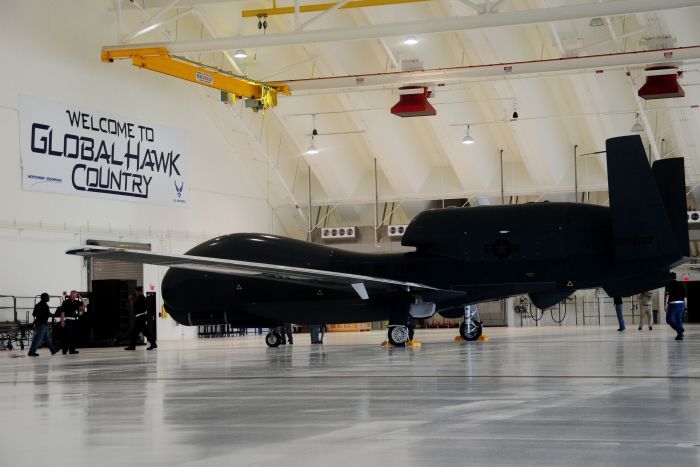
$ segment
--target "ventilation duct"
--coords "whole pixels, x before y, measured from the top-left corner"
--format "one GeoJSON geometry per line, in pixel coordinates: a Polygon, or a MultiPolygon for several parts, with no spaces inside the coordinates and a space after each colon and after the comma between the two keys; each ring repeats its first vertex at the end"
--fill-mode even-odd
{"type": "Polygon", "coordinates": [[[432,96],[432,92],[426,87],[422,86],[405,86],[399,88],[400,97],[398,103],[391,108],[391,113],[398,116],[403,117],[432,116],[436,115],[436,109],[429,103],[427,99],[432,96]]]}
{"type": "Polygon", "coordinates": [[[685,97],[685,92],[678,82],[679,72],[677,67],[665,65],[667,66],[653,66],[645,69],[646,77],[646,83],[638,90],[638,96],[646,100],[668,98],[685,97]]]}

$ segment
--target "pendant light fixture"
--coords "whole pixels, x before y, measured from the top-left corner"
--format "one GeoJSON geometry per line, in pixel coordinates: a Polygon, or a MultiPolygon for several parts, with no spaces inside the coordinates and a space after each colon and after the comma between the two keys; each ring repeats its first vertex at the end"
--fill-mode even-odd
{"type": "Polygon", "coordinates": [[[470,127],[468,124],[467,129],[465,135],[462,140],[462,144],[468,145],[476,143],[475,142],[475,141],[470,134],[470,127]]]}
{"type": "Polygon", "coordinates": [[[644,129],[640,121],[639,114],[637,112],[635,122],[630,130],[631,132],[638,133],[639,133],[645,130],[644,129]]]}
{"type": "Polygon", "coordinates": [[[307,155],[315,155],[319,153],[318,149],[315,145],[315,138],[318,134],[317,130],[315,127],[315,120],[316,114],[313,114],[312,117],[313,128],[311,138],[311,142],[308,148],[305,153],[307,155]]]}

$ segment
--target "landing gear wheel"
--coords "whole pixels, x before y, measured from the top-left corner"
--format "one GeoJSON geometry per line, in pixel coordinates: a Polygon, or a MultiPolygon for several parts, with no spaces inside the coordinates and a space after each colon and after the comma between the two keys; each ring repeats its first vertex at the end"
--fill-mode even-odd
{"type": "Polygon", "coordinates": [[[414,329],[412,327],[408,327],[409,339],[407,340],[412,341],[413,341],[414,335],[414,329]]]}
{"type": "Polygon", "coordinates": [[[399,347],[403,347],[409,339],[410,332],[408,326],[399,325],[394,326],[390,326],[388,330],[388,340],[391,345],[399,347]]]}
{"type": "Polygon", "coordinates": [[[475,341],[482,335],[483,327],[481,323],[468,319],[461,323],[459,329],[460,335],[463,340],[468,341],[475,341]]]}
{"type": "Polygon", "coordinates": [[[265,342],[269,347],[273,348],[278,347],[281,343],[282,339],[281,335],[277,332],[276,331],[272,331],[267,334],[265,338],[265,342]]]}

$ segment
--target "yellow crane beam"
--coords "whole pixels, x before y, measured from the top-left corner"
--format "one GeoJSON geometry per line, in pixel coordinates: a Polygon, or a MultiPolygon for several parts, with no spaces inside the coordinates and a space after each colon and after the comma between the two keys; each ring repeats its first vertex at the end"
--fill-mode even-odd
{"type": "MultiPolygon", "coordinates": [[[[338,9],[344,9],[370,7],[421,2],[429,1],[431,0],[356,0],[348,3],[338,9]]],[[[242,17],[249,17],[268,16],[288,14],[294,14],[294,6],[286,7],[276,7],[276,1],[273,0],[273,7],[264,9],[242,10],[242,17]]],[[[322,3],[320,4],[302,5],[299,10],[301,13],[310,12],[318,12],[328,10],[333,7],[336,3],[322,3]]]]}
{"type": "Polygon", "coordinates": [[[171,56],[166,47],[156,48],[138,48],[102,49],[102,61],[111,62],[117,59],[131,59],[134,66],[154,71],[220,90],[241,97],[261,101],[263,109],[276,106],[278,93],[290,95],[289,88],[285,85],[277,83],[262,83],[225,72],[225,71],[193,62],[180,57],[171,56]]]}

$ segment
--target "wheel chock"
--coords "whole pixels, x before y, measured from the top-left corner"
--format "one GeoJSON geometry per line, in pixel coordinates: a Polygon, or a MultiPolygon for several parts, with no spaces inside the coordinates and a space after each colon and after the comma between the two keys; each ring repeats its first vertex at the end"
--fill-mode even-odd
{"type": "Polygon", "coordinates": [[[405,345],[408,347],[414,347],[416,348],[421,347],[422,343],[420,340],[410,340],[412,341],[407,341],[405,345]]]}
{"type": "Polygon", "coordinates": [[[391,347],[391,345],[387,339],[380,344],[380,347],[386,348],[391,347]]]}
{"type": "MultiPolygon", "coordinates": [[[[480,335],[476,340],[484,342],[488,342],[489,341],[489,337],[485,335],[480,335]]],[[[459,343],[464,342],[464,338],[463,340],[461,336],[456,336],[454,339],[455,343],[459,343]]]]}

